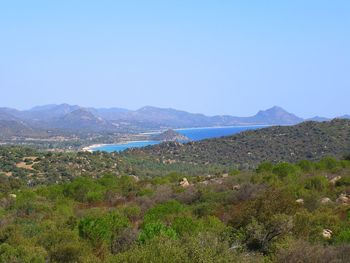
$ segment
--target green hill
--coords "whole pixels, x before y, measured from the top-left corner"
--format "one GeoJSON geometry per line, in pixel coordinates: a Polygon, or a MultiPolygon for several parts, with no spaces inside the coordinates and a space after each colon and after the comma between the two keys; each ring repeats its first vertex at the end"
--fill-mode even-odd
{"type": "Polygon", "coordinates": [[[294,162],[305,159],[310,160],[318,160],[325,156],[330,155],[341,157],[345,154],[350,152],[350,120],[340,119],[335,119],[329,122],[306,122],[293,126],[275,126],[253,131],[247,131],[236,135],[213,139],[204,140],[199,142],[192,142],[185,144],[170,142],[142,149],[129,150],[127,154],[146,156],[152,156],[160,161],[169,160],[173,162],[188,162],[200,164],[207,163],[211,163],[227,165],[253,166],[264,161],[278,162],[283,161],[294,162]]]}

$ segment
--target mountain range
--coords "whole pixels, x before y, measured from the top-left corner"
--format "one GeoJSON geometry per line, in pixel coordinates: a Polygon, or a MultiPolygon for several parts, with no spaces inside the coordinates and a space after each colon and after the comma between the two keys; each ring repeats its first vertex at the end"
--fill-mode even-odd
{"type": "MultiPolygon", "coordinates": [[[[143,107],[137,110],[130,110],[119,108],[92,108],[66,104],[48,104],[50,105],[37,106],[27,110],[19,110],[11,108],[0,108],[0,130],[1,134],[20,136],[26,134],[31,135],[40,134],[40,136],[47,131],[58,133],[62,131],[69,132],[89,133],[92,132],[135,132],[145,130],[175,128],[222,126],[257,125],[293,125],[304,121],[304,119],[286,111],[283,108],[276,106],[266,110],[262,110],[253,116],[247,117],[239,117],[227,115],[207,116],[169,108],[160,108],[149,106],[143,107]]],[[[316,117],[312,120],[324,121],[329,119],[320,117],[316,117]]],[[[350,116],[346,115],[343,118],[350,118],[350,116]]]]}

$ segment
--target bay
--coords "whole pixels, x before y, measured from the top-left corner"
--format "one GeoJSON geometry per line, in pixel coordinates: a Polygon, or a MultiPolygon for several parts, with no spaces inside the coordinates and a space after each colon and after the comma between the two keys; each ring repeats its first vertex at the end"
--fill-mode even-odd
{"type": "MultiPolygon", "coordinates": [[[[268,126],[234,126],[230,127],[212,127],[196,128],[192,128],[176,129],[176,131],[187,137],[193,141],[197,141],[205,139],[216,138],[224,136],[227,136],[239,133],[244,131],[257,129],[266,127],[268,126]]],[[[161,143],[158,141],[131,141],[133,142],[122,143],[118,144],[104,145],[90,149],[93,151],[99,151],[114,152],[114,151],[118,152],[123,151],[129,148],[138,148],[161,143]]]]}

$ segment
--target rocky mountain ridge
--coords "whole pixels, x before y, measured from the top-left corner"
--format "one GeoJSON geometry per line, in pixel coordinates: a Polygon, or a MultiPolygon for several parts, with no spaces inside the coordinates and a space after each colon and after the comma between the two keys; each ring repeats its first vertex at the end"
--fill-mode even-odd
{"type": "MultiPolygon", "coordinates": [[[[11,135],[11,128],[7,127],[5,121],[12,121],[7,124],[11,126],[19,126],[24,125],[34,130],[57,130],[85,132],[89,133],[94,132],[134,132],[151,130],[198,127],[233,126],[246,125],[292,125],[300,123],[305,120],[283,109],[283,108],[276,106],[266,110],[262,110],[253,116],[247,117],[239,117],[227,115],[208,116],[169,108],[160,108],[149,106],[143,107],[135,111],[119,108],[89,108],[76,105],[62,104],[58,105],[54,104],[37,106],[29,110],[22,111],[10,108],[0,108],[0,120],[2,123],[2,129],[6,128],[11,135]]],[[[328,119],[320,117],[315,117],[314,120],[323,121],[328,119]]],[[[344,114],[344,119],[348,116],[344,114]]],[[[14,130],[13,135],[17,135],[14,130]]]]}

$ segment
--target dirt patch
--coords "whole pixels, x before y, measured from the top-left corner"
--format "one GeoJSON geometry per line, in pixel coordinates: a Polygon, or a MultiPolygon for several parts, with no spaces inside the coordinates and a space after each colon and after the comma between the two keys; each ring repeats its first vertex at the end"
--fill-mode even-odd
{"type": "Polygon", "coordinates": [[[24,162],[19,162],[21,163],[17,163],[16,166],[18,168],[26,169],[30,170],[34,170],[32,166],[33,166],[34,163],[29,165],[24,162]]]}
{"type": "Polygon", "coordinates": [[[34,160],[38,157],[32,156],[28,156],[30,157],[25,157],[22,159],[23,161],[16,164],[16,167],[29,170],[34,170],[33,167],[34,164],[38,163],[39,162],[34,162],[34,160]],[[24,161],[26,160],[30,160],[34,163],[31,164],[28,164],[24,161]]]}

